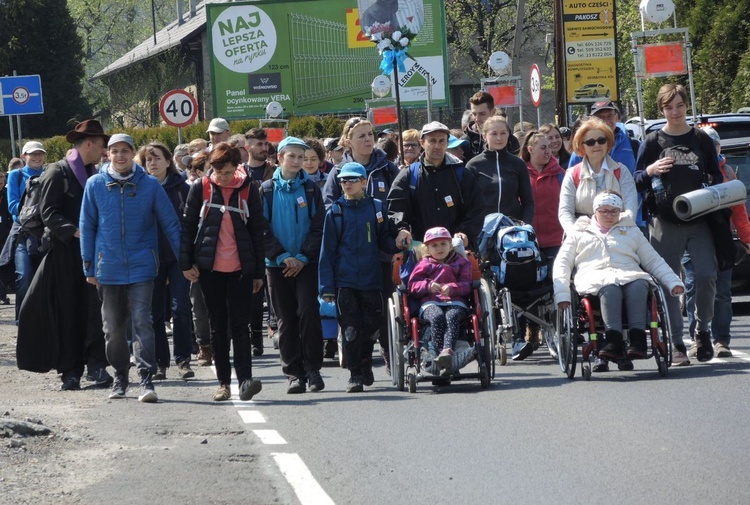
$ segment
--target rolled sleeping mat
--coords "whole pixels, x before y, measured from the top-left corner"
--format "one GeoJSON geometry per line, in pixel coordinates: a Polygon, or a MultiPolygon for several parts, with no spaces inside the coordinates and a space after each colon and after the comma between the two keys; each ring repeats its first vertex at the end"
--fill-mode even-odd
{"type": "Polygon", "coordinates": [[[743,182],[739,180],[733,180],[731,181],[689,192],[675,198],[673,205],[673,209],[676,215],[682,220],[687,221],[694,219],[714,211],[733,206],[745,202],[747,194],[746,188],[743,182]]]}

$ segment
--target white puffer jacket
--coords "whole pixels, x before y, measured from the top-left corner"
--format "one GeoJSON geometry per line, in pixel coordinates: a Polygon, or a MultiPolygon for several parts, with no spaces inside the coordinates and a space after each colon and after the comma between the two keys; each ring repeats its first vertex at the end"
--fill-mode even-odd
{"type": "Polygon", "coordinates": [[[567,235],[555,260],[553,272],[555,304],[571,301],[570,288],[571,273],[575,267],[574,285],[578,294],[595,294],[606,285],[623,285],[639,279],[644,279],[653,284],[651,274],[670,292],[675,286],[683,286],[682,282],[663,259],[653,248],[630,217],[623,214],[620,220],[606,234],[602,234],[596,221],[586,216],[580,217],[576,222],[573,232],[567,235]]]}

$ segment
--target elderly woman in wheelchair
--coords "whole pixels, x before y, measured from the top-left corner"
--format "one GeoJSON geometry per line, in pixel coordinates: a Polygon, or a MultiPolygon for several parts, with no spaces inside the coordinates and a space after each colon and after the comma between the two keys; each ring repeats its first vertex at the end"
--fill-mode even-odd
{"type": "Polygon", "coordinates": [[[553,274],[555,302],[562,313],[571,306],[570,280],[572,274],[576,292],[581,295],[595,295],[599,297],[605,337],[604,346],[599,340],[598,353],[599,358],[620,362],[649,357],[646,331],[648,322],[648,313],[643,303],[648,297],[652,276],[674,297],[684,292],[684,286],[679,278],[656,252],[630,217],[622,213],[623,205],[621,196],[613,191],[607,190],[595,196],[592,217],[584,216],[577,219],[574,231],[566,236],[554,264],[553,274]],[[623,335],[623,304],[626,310],[629,342],[626,349],[623,335]]]}

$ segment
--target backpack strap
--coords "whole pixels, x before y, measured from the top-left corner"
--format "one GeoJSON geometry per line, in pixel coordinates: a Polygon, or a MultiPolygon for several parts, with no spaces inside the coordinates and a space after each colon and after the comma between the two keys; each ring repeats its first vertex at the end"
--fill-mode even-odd
{"type": "Polygon", "coordinates": [[[330,209],[332,217],[336,231],[337,243],[340,243],[343,235],[343,229],[344,225],[343,218],[343,208],[336,202],[332,202],[330,209]]]}
{"type": "Polygon", "coordinates": [[[200,213],[200,218],[198,228],[200,229],[205,218],[211,208],[217,208],[223,213],[227,211],[233,212],[237,212],[245,223],[249,217],[248,199],[249,195],[249,183],[240,190],[239,197],[238,207],[222,204],[213,203],[212,199],[214,193],[213,186],[210,181],[208,176],[203,176],[201,180],[203,201],[200,213]]]}
{"type": "MultiPolygon", "coordinates": [[[[571,170],[573,182],[575,187],[578,188],[580,181],[580,174],[582,162],[577,164],[569,170],[571,170]]],[[[613,171],[615,178],[619,181],[621,174],[621,168],[619,162],[618,165],[613,171]]],[[[565,174],[560,174],[560,180],[562,183],[562,178],[565,174]]]]}
{"type": "Polygon", "coordinates": [[[272,219],[273,200],[273,196],[274,184],[273,179],[268,179],[270,180],[263,181],[261,185],[262,195],[266,203],[268,210],[268,222],[271,223],[272,219]]]}

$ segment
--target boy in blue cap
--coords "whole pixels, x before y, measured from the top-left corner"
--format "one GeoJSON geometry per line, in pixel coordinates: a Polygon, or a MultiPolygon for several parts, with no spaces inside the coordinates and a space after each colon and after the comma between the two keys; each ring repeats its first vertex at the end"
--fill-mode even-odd
{"type": "Polygon", "coordinates": [[[307,144],[297,137],[287,137],[279,143],[277,153],[279,164],[271,180],[264,182],[261,187],[266,224],[264,234],[266,257],[266,271],[271,302],[278,321],[279,352],[283,371],[289,381],[287,393],[292,394],[304,393],[309,385],[310,391],[315,392],[324,389],[324,382],[320,374],[323,358],[323,336],[317,296],[317,262],[320,251],[325,210],[320,190],[310,179],[302,167],[307,144]]]}
{"type": "Polygon", "coordinates": [[[383,304],[382,296],[383,284],[380,270],[371,268],[379,263],[380,251],[391,255],[399,250],[397,246],[408,234],[404,232],[395,240],[396,233],[395,226],[388,218],[383,202],[367,195],[365,191],[367,176],[365,166],[355,162],[347,162],[338,174],[338,179],[342,189],[342,196],[333,202],[326,215],[319,264],[319,294],[327,303],[336,299],[342,336],[343,350],[350,376],[346,391],[351,393],[363,391],[363,386],[371,386],[374,381],[372,369],[372,355],[374,342],[377,338],[382,318],[383,304]]]}

